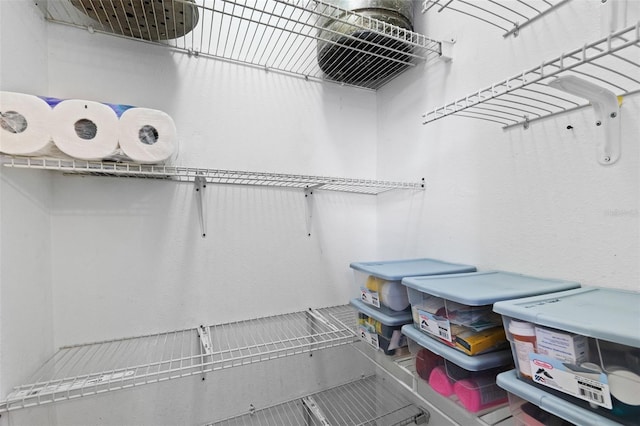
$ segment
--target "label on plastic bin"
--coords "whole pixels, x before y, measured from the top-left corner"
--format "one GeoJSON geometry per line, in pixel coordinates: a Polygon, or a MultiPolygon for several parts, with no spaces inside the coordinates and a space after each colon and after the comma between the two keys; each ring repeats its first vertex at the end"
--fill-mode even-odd
{"type": "Polygon", "coordinates": [[[612,404],[607,377],[604,373],[597,371],[589,371],[576,365],[551,358],[541,354],[529,353],[532,376],[533,380],[537,383],[560,391],[591,403],[610,409],[612,409],[612,404]]]}
{"type": "Polygon", "coordinates": [[[362,302],[372,305],[378,308],[380,308],[380,302],[379,298],[378,293],[370,290],[365,287],[361,287],[361,298],[362,302]]]}
{"type": "Polygon", "coordinates": [[[451,332],[451,328],[449,320],[445,318],[437,316],[425,311],[418,310],[421,330],[434,335],[449,342],[452,342],[451,332]]]}
{"type": "Polygon", "coordinates": [[[377,332],[369,330],[366,326],[360,326],[359,329],[361,339],[368,343],[372,346],[377,349],[379,348],[379,344],[377,332]]]}

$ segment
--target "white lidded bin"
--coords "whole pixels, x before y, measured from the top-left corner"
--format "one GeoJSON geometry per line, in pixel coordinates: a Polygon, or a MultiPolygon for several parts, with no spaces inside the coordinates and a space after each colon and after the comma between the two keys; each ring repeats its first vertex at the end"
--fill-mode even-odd
{"type": "Polygon", "coordinates": [[[477,272],[436,276],[423,276],[403,278],[402,282],[407,288],[415,327],[443,344],[453,347],[467,355],[474,356],[491,351],[508,349],[502,318],[492,310],[495,302],[561,291],[581,287],[575,282],[547,279],[500,271],[477,272]]]}
{"type": "Polygon", "coordinates": [[[592,411],[619,424],[636,424],[640,416],[640,293],[625,290],[596,288],[582,288],[552,294],[494,303],[494,310],[502,315],[508,339],[511,343],[516,369],[514,373],[519,379],[535,388],[556,397],[556,401],[564,401],[568,406],[563,412],[571,412],[571,407],[592,411]],[[535,331],[533,350],[524,357],[513,327],[513,322],[527,322],[535,331]]]}
{"type": "Polygon", "coordinates": [[[388,313],[407,310],[410,306],[406,290],[402,283],[402,279],[407,277],[451,274],[477,271],[474,266],[453,263],[432,259],[422,258],[418,259],[366,262],[354,262],[349,265],[354,271],[355,284],[360,288],[360,299],[366,303],[388,313]]]}

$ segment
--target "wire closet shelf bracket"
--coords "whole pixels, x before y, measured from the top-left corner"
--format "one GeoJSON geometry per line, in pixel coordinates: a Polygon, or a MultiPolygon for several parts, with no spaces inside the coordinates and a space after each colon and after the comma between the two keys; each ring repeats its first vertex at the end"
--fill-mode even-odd
{"type": "Polygon", "coordinates": [[[50,0],[41,6],[47,20],[87,29],[91,32],[99,32],[161,45],[196,56],[215,58],[275,71],[316,81],[326,81],[375,90],[381,87],[403,72],[419,63],[441,56],[441,43],[409,30],[341,8],[321,0],[148,0],[136,2],[117,0],[106,2],[99,0],[50,0]],[[318,47],[321,43],[337,46],[343,53],[322,60],[327,66],[319,67],[318,47]],[[325,25],[329,20],[340,22],[342,26],[368,35],[363,37],[340,33],[325,25]],[[347,82],[324,72],[328,67],[334,70],[349,66],[353,78],[347,82]],[[378,66],[374,75],[372,64],[378,66]],[[348,63],[344,58],[356,58],[348,63]]]}
{"type": "Polygon", "coordinates": [[[528,70],[441,106],[429,110],[422,114],[424,125],[451,115],[473,118],[498,123],[506,130],[521,125],[526,129],[532,122],[584,108],[590,105],[586,99],[566,93],[550,85],[558,77],[573,76],[614,93],[619,99],[640,93],[640,21],[634,25],[612,33],[605,37],[568,52],[528,70]]]}
{"type": "Polygon", "coordinates": [[[28,384],[17,386],[0,404],[0,412],[3,412],[110,392],[142,385],[207,373],[224,369],[291,356],[353,343],[358,340],[355,333],[356,311],[348,305],[344,305],[273,316],[149,335],[60,348],[32,377],[28,384]]]}

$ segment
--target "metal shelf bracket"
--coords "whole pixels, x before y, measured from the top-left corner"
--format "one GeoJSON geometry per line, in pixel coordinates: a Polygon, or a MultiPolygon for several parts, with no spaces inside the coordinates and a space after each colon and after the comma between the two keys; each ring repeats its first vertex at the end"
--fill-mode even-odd
{"type": "Polygon", "coordinates": [[[204,194],[204,190],[206,187],[206,180],[202,175],[197,175],[194,180],[194,188],[196,192],[196,198],[200,225],[201,235],[204,238],[206,235],[206,223],[204,211],[204,205],[203,200],[204,194]]]}
{"type": "Polygon", "coordinates": [[[306,226],[307,236],[311,236],[312,219],[313,211],[313,190],[321,186],[322,185],[312,185],[305,187],[304,191],[306,212],[305,219],[306,217],[306,226]]]}
{"type": "Polygon", "coordinates": [[[596,146],[598,162],[603,165],[609,165],[614,163],[620,158],[620,141],[621,137],[620,118],[620,108],[619,99],[613,92],[595,84],[575,76],[563,76],[557,78],[549,83],[550,86],[579,97],[587,99],[593,107],[595,115],[595,125],[597,128],[597,139],[596,146]]]}

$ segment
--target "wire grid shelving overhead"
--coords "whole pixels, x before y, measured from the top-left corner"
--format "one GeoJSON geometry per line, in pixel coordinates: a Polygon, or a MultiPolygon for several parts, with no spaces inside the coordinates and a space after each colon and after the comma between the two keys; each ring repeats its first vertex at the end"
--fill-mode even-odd
{"type": "Polygon", "coordinates": [[[49,0],[42,5],[47,21],[73,25],[95,31],[158,44],[193,55],[222,59],[319,81],[330,81],[374,90],[380,88],[405,70],[427,60],[438,58],[441,53],[441,43],[413,31],[349,11],[321,0],[49,0]],[[337,47],[325,55],[318,56],[319,45],[329,45],[337,47]],[[341,70],[348,68],[350,75],[348,81],[338,76],[341,70]],[[328,28],[327,22],[341,22],[338,30],[328,28]],[[323,68],[318,65],[321,57],[323,68]]]}
{"type": "Polygon", "coordinates": [[[562,54],[535,67],[439,107],[429,110],[423,114],[423,124],[427,124],[439,119],[452,115],[484,120],[501,124],[505,130],[522,124],[526,129],[531,122],[583,108],[590,105],[587,100],[551,87],[548,83],[561,76],[575,76],[609,90],[619,97],[631,96],[640,93],[640,22],[634,25],[612,33],[608,36],[562,54]]]}
{"type": "Polygon", "coordinates": [[[323,391],[298,399],[211,424],[210,426],[245,426],[252,425],[271,426],[294,425],[322,426],[335,425],[392,425],[396,426],[422,424],[427,424],[429,419],[429,413],[420,409],[389,389],[389,385],[377,376],[369,376],[362,379],[323,391]]]}
{"type": "Polygon", "coordinates": [[[348,344],[358,340],[353,330],[356,319],[355,311],[347,305],[329,308],[313,309],[294,313],[142,336],[66,347],[61,348],[34,374],[28,384],[17,386],[0,404],[0,412],[24,408],[119,390],[141,385],[196,375],[348,344]]]}
{"type": "Polygon", "coordinates": [[[423,180],[416,182],[400,182],[376,180],[275,173],[225,170],[161,165],[148,165],[126,162],[107,162],[57,158],[28,157],[0,155],[0,163],[7,167],[51,170],[73,175],[111,176],[116,177],[161,179],[182,182],[194,182],[198,179],[204,179],[207,183],[233,185],[243,185],[288,188],[295,188],[347,192],[374,195],[393,190],[424,190],[425,185],[423,180]]]}
{"type": "Polygon", "coordinates": [[[518,36],[520,30],[569,1],[570,0],[515,0],[511,1],[489,0],[423,0],[422,7],[422,13],[445,13],[449,11],[462,14],[479,20],[503,31],[503,38],[510,35],[518,36]]]}

